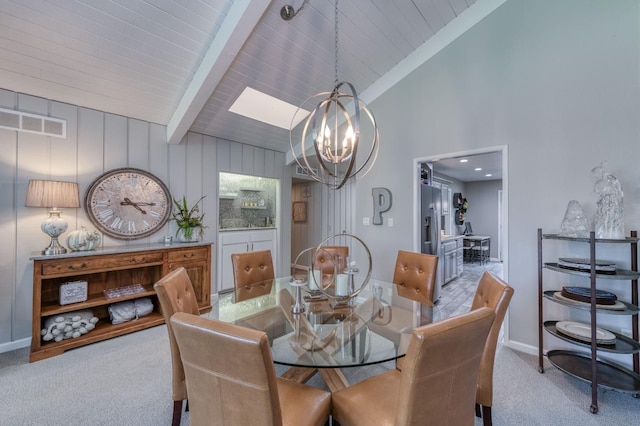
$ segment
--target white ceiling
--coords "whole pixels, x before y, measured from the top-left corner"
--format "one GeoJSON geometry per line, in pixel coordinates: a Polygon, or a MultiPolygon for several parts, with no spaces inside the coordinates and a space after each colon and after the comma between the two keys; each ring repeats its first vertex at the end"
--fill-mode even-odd
{"type": "MultiPolygon", "coordinates": [[[[188,130],[208,135],[285,152],[289,150],[289,131],[228,112],[228,108],[247,86],[298,106],[311,94],[332,89],[334,82],[334,0],[310,0],[293,20],[284,21],[279,12],[285,4],[299,10],[303,0],[1,0],[0,4],[0,88],[166,125],[170,142],[178,144],[188,130]]],[[[352,82],[368,103],[416,66],[415,54],[426,47],[451,27],[463,32],[506,0],[342,0],[339,4],[339,79],[352,82]]],[[[440,43],[444,45],[456,37],[449,29],[448,41],[442,37],[440,43]]]]}
{"type": "Polygon", "coordinates": [[[502,151],[469,155],[441,159],[431,162],[435,176],[445,175],[463,182],[470,182],[496,180],[502,180],[502,151]],[[461,160],[468,160],[462,163],[461,160]],[[490,173],[492,176],[485,176],[490,173]],[[475,170],[478,168],[482,170],[475,170]]]}

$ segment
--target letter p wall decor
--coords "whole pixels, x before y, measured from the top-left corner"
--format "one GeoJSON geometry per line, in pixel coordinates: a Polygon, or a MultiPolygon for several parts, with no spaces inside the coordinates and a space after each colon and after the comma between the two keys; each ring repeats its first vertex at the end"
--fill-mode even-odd
{"type": "Polygon", "coordinates": [[[392,203],[392,195],[390,191],[386,188],[372,188],[373,204],[373,225],[383,225],[382,213],[386,212],[391,209],[392,203]]]}

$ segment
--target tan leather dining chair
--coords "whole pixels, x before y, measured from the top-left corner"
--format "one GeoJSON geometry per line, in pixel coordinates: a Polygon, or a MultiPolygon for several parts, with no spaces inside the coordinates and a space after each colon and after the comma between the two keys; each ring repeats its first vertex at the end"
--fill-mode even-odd
{"type": "Polygon", "coordinates": [[[236,292],[236,301],[244,300],[266,294],[265,289],[260,287],[259,283],[269,284],[275,277],[275,273],[272,258],[271,250],[258,251],[241,253],[236,253],[231,255],[234,277],[234,284],[236,292]]]}
{"type": "Polygon", "coordinates": [[[337,265],[338,273],[342,273],[347,266],[346,263],[346,259],[349,255],[349,246],[321,246],[316,251],[314,262],[314,267],[322,272],[322,274],[334,274],[334,265],[337,265]]]}
{"type": "Polygon", "coordinates": [[[416,328],[413,332],[402,371],[393,369],[336,392],[332,393],[332,414],[341,426],[362,425],[397,426],[410,425],[465,426],[474,424],[474,404],[479,366],[486,339],[496,314],[489,308],[482,308],[443,321],[416,328]]]}
{"type": "Polygon", "coordinates": [[[192,426],[209,425],[285,425],[300,426],[309,425],[320,426],[326,423],[330,416],[331,396],[328,392],[276,376],[266,333],[236,325],[178,312],[171,319],[184,365],[191,405],[190,420],[192,426]]]}
{"type": "MultiPolygon", "coordinates": [[[[434,303],[434,297],[438,263],[438,256],[407,251],[399,250],[397,255],[393,278],[393,283],[396,284],[397,291],[399,296],[425,304],[430,305],[434,303]]],[[[399,324],[407,324],[406,319],[398,317],[412,315],[412,311],[407,311],[395,309],[395,321],[399,324]]],[[[405,330],[394,327],[393,320],[384,328],[387,330],[392,330],[398,335],[393,339],[396,344],[400,344],[399,338],[405,330]]],[[[396,368],[401,369],[404,362],[404,358],[399,358],[396,362],[396,368]]]]}
{"type": "Polygon", "coordinates": [[[393,283],[397,285],[397,290],[399,295],[425,304],[429,304],[433,303],[438,263],[438,256],[399,250],[397,255],[393,278],[393,283]]]}
{"type": "Polygon", "coordinates": [[[173,407],[172,426],[178,426],[181,420],[183,401],[187,399],[187,411],[189,408],[187,390],[184,371],[179,349],[169,320],[172,315],[177,312],[186,312],[191,314],[198,315],[199,311],[195,293],[192,284],[184,267],[181,267],[170,273],[154,284],[154,288],[157,294],[161,310],[166,322],[168,331],[172,362],[172,395],[174,403],[173,407]]]}
{"type": "Polygon", "coordinates": [[[492,426],[491,408],[493,404],[493,377],[494,363],[498,338],[505,315],[514,291],[506,282],[487,271],[482,276],[477,288],[471,307],[471,311],[484,307],[492,309],[495,313],[495,319],[486,342],[481,361],[478,380],[476,402],[475,408],[477,417],[482,417],[484,426],[492,426]]]}

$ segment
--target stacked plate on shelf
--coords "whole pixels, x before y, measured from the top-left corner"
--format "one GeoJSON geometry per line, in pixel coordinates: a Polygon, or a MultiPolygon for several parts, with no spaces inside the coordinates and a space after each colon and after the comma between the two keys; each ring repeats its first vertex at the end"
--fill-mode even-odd
{"type": "MultiPolygon", "coordinates": [[[[562,288],[561,295],[570,299],[587,303],[591,303],[591,289],[587,287],[566,286],[562,288]]],[[[595,293],[596,299],[596,304],[605,305],[615,305],[618,297],[613,293],[596,289],[595,293]]]]}
{"type": "MultiPolygon", "coordinates": [[[[562,290],[554,293],[554,297],[565,302],[575,304],[577,305],[590,306],[591,300],[591,289],[588,287],[564,286],[562,290]]],[[[596,307],[600,309],[623,310],[627,307],[623,303],[617,300],[617,296],[613,293],[596,289],[596,307]]]]}
{"type": "MultiPolygon", "coordinates": [[[[559,258],[558,263],[558,267],[585,272],[590,272],[591,268],[591,263],[590,259],[586,258],[559,258]]],[[[616,274],[616,264],[612,262],[600,260],[595,260],[595,268],[597,273],[610,274],[616,274]]]]}
{"type": "MultiPolygon", "coordinates": [[[[558,321],[556,324],[556,330],[560,333],[578,340],[589,343],[591,342],[591,326],[588,324],[571,321],[558,321]]],[[[609,331],[600,328],[596,328],[596,343],[604,345],[613,345],[616,341],[615,335],[609,331]]]]}

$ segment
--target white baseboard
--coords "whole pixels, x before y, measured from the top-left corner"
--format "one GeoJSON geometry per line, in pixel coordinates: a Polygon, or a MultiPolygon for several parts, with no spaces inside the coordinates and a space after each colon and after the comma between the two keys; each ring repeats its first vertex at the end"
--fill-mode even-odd
{"type": "Polygon", "coordinates": [[[11,351],[24,348],[30,346],[31,342],[31,338],[26,338],[14,341],[0,344],[0,353],[10,352],[11,351]]]}
{"type": "Polygon", "coordinates": [[[508,347],[514,350],[528,354],[538,356],[538,347],[530,345],[515,341],[510,340],[503,343],[503,344],[508,347]]]}

